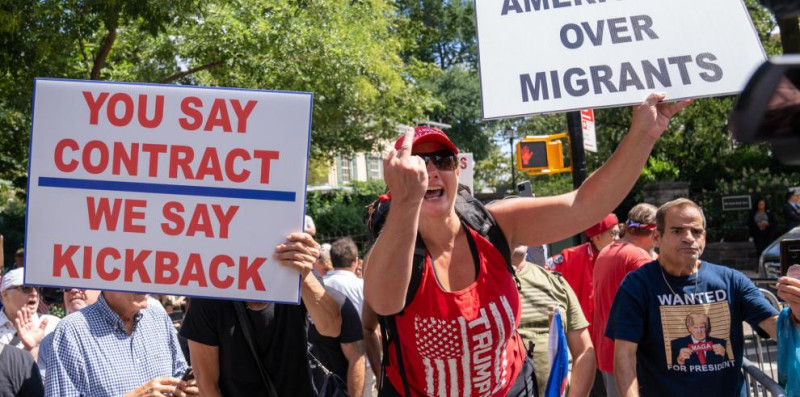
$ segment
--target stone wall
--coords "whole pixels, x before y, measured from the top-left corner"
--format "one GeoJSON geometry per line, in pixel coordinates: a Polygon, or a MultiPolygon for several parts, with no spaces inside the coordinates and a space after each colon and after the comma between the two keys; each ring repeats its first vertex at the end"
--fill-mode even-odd
{"type": "Polygon", "coordinates": [[[742,271],[756,271],[758,264],[755,248],[753,242],[718,242],[714,243],[708,243],[701,258],[709,262],[730,267],[742,271]]]}
{"type": "Polygon", "coordinates": [[[644,202],[652,204],[658,207],[665,203],[678,198],[688,198],[689,194],[689,182],[659,182],[646,185],[643,189],[644,197],[644,202]]]}

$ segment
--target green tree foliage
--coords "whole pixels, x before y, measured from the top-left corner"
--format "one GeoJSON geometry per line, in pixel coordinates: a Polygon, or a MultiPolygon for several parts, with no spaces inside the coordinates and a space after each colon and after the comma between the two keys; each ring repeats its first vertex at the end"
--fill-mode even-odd
{"type": "Polygon", "coordinates": [[[481,124],[480,86],[477,73],[473,70],[468,69],[464,64],[453,66],[422,81],[421,85],[433,93],[440,104],[428,112],[428,117],[433,120],[448,123],[452,127],[446,131],[448,135],[462,152],[472,152],[475,159],[482,159],[489,155],[489,151],[491,147],[491,134],[488,133],[491,123],[481,124]]]}
{"type": "Polygon", "coordinates": [[[342,0],[271,1],[263,0],[218,0],[201,2],[186,0],[163,2],[153,0],[107,1],[20,0],[0,6],[0,87],[4,93],[0,101],[0,178],[8,179],[21,188],[25,184],[33,77],[95,78],[119,81],[159,82],[314,92],[312,152],[330,157],[332,153],[370,150],[376,141],[396,136],[396,124],[420,118],[436,101],[414,82],[431,74],[430,64],[418,61],[405,63],[400,55],[405,43],[395,37],[396,13],[389,0],[346,1],[342,0]]]}
{"type": "Polygon", "coordinates": [[[327,192],[309,192],[307,198],[307,214],[314,219],[317,230],[316,239],[321,242],[330,242],[340,237],[351,236],[363,251],[369,242],[369,232],[366,221],[368,215],[367,206],[378,198],[385,190],[385,184],[381,181],[372,181],[370,182],[352,182],[348,190],[338,190],[327,192]]]}
{"type": "Polygon", "coordinates": [[[445,70],[457,65],[467,65],[472,71],[476,70],[477,62],[477,47],[474,3],[470,0],[394,0],[399,14],[404,17],[398,20],[398,33],[408,43],[404,52],[405,58],[435,63],[440,69],[445,70]]]}

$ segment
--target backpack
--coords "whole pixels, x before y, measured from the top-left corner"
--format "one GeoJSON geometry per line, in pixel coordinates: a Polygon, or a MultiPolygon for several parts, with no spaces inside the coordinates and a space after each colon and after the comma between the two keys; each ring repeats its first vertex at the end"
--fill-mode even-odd
{"type": "MultiPolygon", "coordinates": [[[[504,234],[491,214],[481,202],[472,196],[464,185],[460,185],[455,203],[455,209],[458,216],[464,223],[477,232],[495,246],[504,258],[508,271],[514,279],[517,289],[521,291],[521,284],[511,263],[511,251],[504,234]]],[[[418,232],[415,244],[411,275],[405,301],[404,308],[411,303],[420,284],[425,265],[425,253],[426,249],[421,237],[418,232]]],[[[395,316],[403,313],[402,309],[398,314],[386,316],[377,316],[381,327],[381,335],[383,350],[382,371],[383,375],[380,386],[386,381],[385,368],[388,363],[389,347],[397,336],[396,331],[395,316]]],[[[377,239],[389,210],[390,198],[388,194],[383,195],[369,206],[369,217],[367,222],[373,239],[377,239]]],[[[412,396],[407,382],[399,343],[393,343],[395,347],[399,370],[404,382],[404,396],[412,396]]]]}

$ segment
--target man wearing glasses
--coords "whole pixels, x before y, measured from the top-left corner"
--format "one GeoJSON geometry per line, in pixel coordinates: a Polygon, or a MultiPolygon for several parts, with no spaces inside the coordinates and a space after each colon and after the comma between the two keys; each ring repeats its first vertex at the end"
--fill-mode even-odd
{"type": "MultiPolygon", "coordinates": [[[[63,294],[64,307],[67,315],[77,312],[90,305],[94,304],[102,291],[96,290],[92,290],[73,288],[65,288],[60,290],[63,294]]],[[[53,334],[48,334],[42,339],[39,350],[38,364],[42,379],[45,379],[47,366],[53,353],[52,342],[53,334]]]]}
{"type": "Polygon", "coordinates": [[[44,336],[50,333],[54,330],[60,319],[54,316],[37,314],[40,297],[37,288],[23,285],[24,277],[24,268],[16,268],[4,275],[0,284],[0,292],[4,305],[3,309],[0,313],[0,343],[23,349],[30,352],[34,359],[38,359],[39,346],[44,336]]]}

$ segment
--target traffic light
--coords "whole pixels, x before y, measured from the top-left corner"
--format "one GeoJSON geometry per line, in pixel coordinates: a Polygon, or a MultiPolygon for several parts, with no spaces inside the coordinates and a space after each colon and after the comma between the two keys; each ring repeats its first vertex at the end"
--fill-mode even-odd
{"type": "Polygon", "coordinates": [[[568,135],[565,133],[546,136],[528,136],[517,143],[516,153],[517,165],[518,169],[532,175],[543,174],[552,174],[566,172],[571,172],[572,168],[564,166],[564,149],[562,140],[566,139],[569,146],[568,135]]]}

